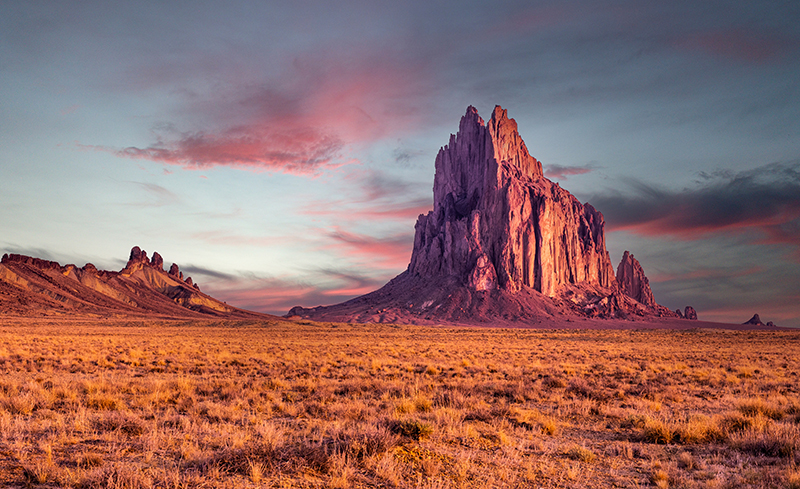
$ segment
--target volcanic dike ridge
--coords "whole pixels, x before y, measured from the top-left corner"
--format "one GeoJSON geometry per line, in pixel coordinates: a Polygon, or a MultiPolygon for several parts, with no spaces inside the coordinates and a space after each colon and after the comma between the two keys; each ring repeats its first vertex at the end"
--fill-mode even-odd
{"type": "Polygon", "coordinates": [[[337,305],[310,308],[294,307],[286,316],[329,321],[415,323],[538,323],[552,316],[575,316],[609,318],[628,318],[679,315],[656,303],[641,265],[626,251],[615,275],[605,244],[603,215],[588,203],[582,204],[570,193],[544,176],[541,163],[531,156],[517,129],[517,125],[500,106],[496,106],[487,124],[471,105],[460,121],[458,133],[451,136],[448,145],[440,149],[435,162],[434,209],[425,215],[420,215],[415,226],[414,248],[408,268],[380,289],[337,305]]]}

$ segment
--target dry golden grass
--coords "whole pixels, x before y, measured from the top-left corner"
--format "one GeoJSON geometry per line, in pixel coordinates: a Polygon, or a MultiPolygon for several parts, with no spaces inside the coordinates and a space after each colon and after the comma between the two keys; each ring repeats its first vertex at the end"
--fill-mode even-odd
{"type": "Polygon", "coordinates": [[[429,328],[410,326],[291,323],[6,323],[0,325],[0,486],[100,488],[201,487],[384,487],[388,488],[593,487],[800,487],[800,333],[790,332],[664,331],[561,331],[429,328]]]}

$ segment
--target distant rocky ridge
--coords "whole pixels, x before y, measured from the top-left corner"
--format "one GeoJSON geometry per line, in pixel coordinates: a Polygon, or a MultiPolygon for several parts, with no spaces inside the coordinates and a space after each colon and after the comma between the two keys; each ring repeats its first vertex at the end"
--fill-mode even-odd
{"type": "Polygon", "coordinates": [[[126,266],[119,272],[98,270],[91,262],[80,268],[71,264],[63,266],[56,262],[17,254],[4,254],[0,263],[0,314],[7,316],[48,317],[69,317],[73,316],[106,318],[121,317],[198,318],[267,318],[271,316],[235,308],[215,299],[200,291],[190,278],[184,279],[177,264],[171,265],[169,273],[164,271],[162,258],[156,251],[149,260],[147,254],[137,246],[132,249],[126,266]]]}
{"type": "Polygon", "coordinates": [[[588,203],[582,204],[566,190],[543,176],[541,163],[530,155],[513,119],[508,118],[507,111],[496,106],[488,123],[484,122],[474,107],[469,107],[460,122],[458,133],[451,136],[448,145],[440,149],[435,162],[434,209],[425,215],[420,215],[415,226],[414,246],[408,268],[379,290],[334,306],[309,308],[295,307],[287,315],[314,319],[365,322],[536,322],[555,315],[573,315],[604,318],[665,316],[678,317],[676,313],[656,303],[641,265],[626,251],[616,277],[605,244],[603,215],[588,203]]]}

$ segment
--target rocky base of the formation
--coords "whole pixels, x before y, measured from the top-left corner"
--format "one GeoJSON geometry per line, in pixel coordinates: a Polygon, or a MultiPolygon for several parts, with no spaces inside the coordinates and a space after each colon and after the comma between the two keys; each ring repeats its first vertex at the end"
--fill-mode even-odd
{"type": "Polygon", "coordinates": [[[661,305],[646,306],[625,295],[614,286],[607,288],[583,284],[563,286],[553,298],[528,287],[512,292],[498,288],[478,290],[451,277],[431,280],[421,280],[406,271],[393,279],[381,289],[337,305],[308,308],[297,306],[291,309],[285,317],[295,319],[308,319],[318,321],[368,323],[498,325],[539,325],[558,318],[573,317],[608,319],[630,319],[660,317],[671,318],[679,316],[661,305]]]}
{"type": "Polygon", "coordinates": [[[4,254],[0,263],[0,313],[6,316],[41,317],[91,317],[108,318],[131,317],[189,318],[273,318],[271,316],[234,308],[200,291],[190,278],[184,279],[177,265],[173,264],[169,272],[164,271],[162,257],[155,252],[150,260],[139,247],[133,247],[126,266],[120,272],[99,270],[91,262],[80,268],[71,264],[63,266],[58,263],[18,254],[4,254]]]}

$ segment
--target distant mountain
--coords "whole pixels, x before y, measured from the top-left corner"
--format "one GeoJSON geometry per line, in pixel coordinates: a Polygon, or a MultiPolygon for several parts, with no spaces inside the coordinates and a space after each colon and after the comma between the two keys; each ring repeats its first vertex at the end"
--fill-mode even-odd
{"type": "Polygon", "coordinates": [[[56,262],[17,254],[4,254],[0,263],[0,312],[3,316],[128,318],[135,317],[170,318],[201,318],[266,319],[274,316],[239,309],[228,305],[202,292],[190,277],[184,278],[177,265],[173,264],[168,272],[163,269],[163,259],[156,251],[149,260],[146,252],[134,246],[126,267],[119,272],[99,270],[90,263],[80,268],[70,264],[63,266],[56,262]]]}
{"type": "Polygon", "coordinates": [[[678,318],[676,313],[656,303],[641,265],[626,251],[616,276],[605,243],[603,214],[587,203],[583,205],[570,193],[544,176],[541,163],[531,156],[517,129],[517,123],[507,116],[507,111],[497,106],[486,124],[473,106],[469,107],[460,122],[458,131],[439,152],[435,160],[434,209],[416,220],[414,245],[408,269],[377,291],[337,305],[309,308],[295,307],[286,315],[321,320],[368,322],[444,322],[474,323],[503,321],[525,323],[556,315],[609,318],[662,316],[678,318]]]}

